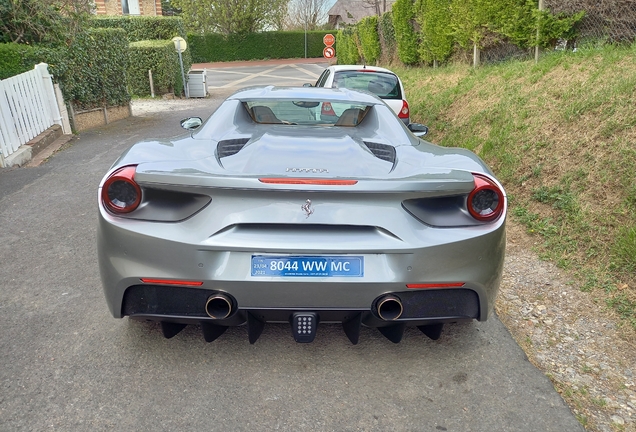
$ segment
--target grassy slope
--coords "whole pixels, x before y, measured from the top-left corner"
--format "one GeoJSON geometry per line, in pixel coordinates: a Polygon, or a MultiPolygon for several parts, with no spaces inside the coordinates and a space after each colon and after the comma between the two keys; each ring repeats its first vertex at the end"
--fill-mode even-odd
{"type": "Polygon", "coordinates": [[[636,327],[636,44],[630,47],[581,48],[578,52],[557,52],[546,54],[537,65],[532,61],[516,61],[475,69],[461,64],[440,68],[392,68],[403,78],[410,104],[413,119],[431,126],[430,141],[446,146],[461,146],[473,150],[489,163],[506,188],[510,199],[512,217],[526,226],[529,231],[543,240],[538,247],[539,254],[571,272],[581,287],[612,308],[626,322],[636,327]]]}

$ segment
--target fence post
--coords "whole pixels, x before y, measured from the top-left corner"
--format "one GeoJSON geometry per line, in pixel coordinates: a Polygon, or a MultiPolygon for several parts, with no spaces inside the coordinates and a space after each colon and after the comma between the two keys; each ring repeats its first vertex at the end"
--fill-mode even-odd
{"type": "Polygon", "coordinates": [[[63,133],[67,135],[72,133],[72,130],[70,124],[68,111],[60,88],[59,84],[54,84],[54,89],[56,97],[58,108],[60,112],[62,120],[62,127],[63,133]]]}
{"type": "MultiPolygon", "coordinates": [[[[540,29],[541,17],[539,17],[537,23],[536,41],[535,52],[535,63],[538,63],[539,57],[539,47],[540,33],[540,29]]],[[[539,11],[543,11],[545,7],[544,6],[544,0],[539,0],[538,3],[538,9],[539,11]]]]}
{"type": "Polygon", "coordinates": [[[479,66],[480,64],[480,50],[477,45],[478,44],[474,43],[473,52],[473,67],[475,68],[479,66]]]}
{"type": "Polygon", "coordinates": [[[39,63],[34,67],[39,73],[43,79],[45,95],[44,95],[47,100],[51,114],[53,118],[54,123],[63,126],[62,118],[58,107],[53,84],[52,78],[48,71],[48,65],[45,63],[39,63]]]}

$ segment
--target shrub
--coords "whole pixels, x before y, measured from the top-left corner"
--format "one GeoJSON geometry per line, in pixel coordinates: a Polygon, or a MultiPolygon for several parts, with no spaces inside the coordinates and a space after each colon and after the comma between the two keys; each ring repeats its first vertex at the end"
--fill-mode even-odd
{"type": "Polygon", "coordinates": [[[26,64],[25,58],[33,54],[34,49],[31,46],[13,43],[0,44],[0,79],[5,79],[33,69],[33,65],[26,64]]]}
{"type": "MultiPolygon", "coordinates": [[[[137,96],[146,96],[151,94],[148,74],[148,70],[152,70],[153,81],[155,92],[159,94],[173,91],[179,95],[183,93],[183,84],[180,66],[177,53],[174,44],[171,40],[149,40],[129,43],[129,64],[127,72],[128,88],[131,93],[137,96]]],[[[186,73],[191,64],[190,58],[186,50],[182,55],[184,63],[184,70],[186,73]]]]}
{"type": "Polygon", "coordinates": [[[186,32],[183,24],[183,20],[179,17],[147,16],[106,16],[93,18],[90,22],[90,25],[95,28],[120,28],[125,30],[129,42],[133,42],[145,40],[169,40],[176,36],[180,36],[186,39],[186,32]]]}
{"type": "Polygon", "coordinates": [[[419,53],[422,59],[427,62],[443,61],[449,58],[452,53],[453,47],[453,39],[451,25],[450,0],[417,0],[415,8],[416,10],[416,21],[420,24],[421,42],[419,48],[419,53]]]}
{"type": "Polygon", "coordinates": [[[381,49],[381,62],[389,64],[397,61],[397,43],[395,37],[395,30],[393,25],[391,12],[386,12],[380,17],[378,25],[378,30],[381,49]]]}
{"type": "Polygon", "coordinates": [[[392,18],[395,31],[395,36],[397,43],[398,57],[403,63],[409,65],[415,64],[419,61],[418,50],[417,52],[418,37],[412,26],[415,15],[412,0],[397,0],[392,7],[392,18]]]}
{"type": "Polygon", "coordinates": [[[338,64],[358,64],[360,61],[360,54],[358,49],[356,29],[354,26],[350,26],[338,32],[337,39],[337,48],[336,52],[337,56],[338,64]]]}
{"type": "Polygon", "coordinates": [[[128,45],[124,29],[89,29],[84,32],[78,33],[69,47],[56,50],[42,51],[42,56],[47,56],[52,72],[58,79],[66,101],[71,102],[79,109],[88,109],[105,106],[116,106],[128,103],[131,100],[126,88],[126,68],[128,61],[128,45]]]}
{"type": "Polygon", "coordinates": [[[380,43],[378,33],[378,16],[367,16],[358,23],[358,31],[362,54],[366,64],[375,64],[380,56],[380,43]]]}
{"type": "MultiPolygon", "coordinates": [[[[224,35],[216,33],[201,35],[189,34],[187,38],[188,46],[192,48],[192,61],[197,62],[231,61],[276,58],[301,58],[305,56],[305,31],[288,31],[286,32],[271,32],[253,33],[242,35],[224,35]]],[[[324,47],[323,38],[329,31],[307,31],[307,57],[311,58],[322,57],[324,47]]]]}

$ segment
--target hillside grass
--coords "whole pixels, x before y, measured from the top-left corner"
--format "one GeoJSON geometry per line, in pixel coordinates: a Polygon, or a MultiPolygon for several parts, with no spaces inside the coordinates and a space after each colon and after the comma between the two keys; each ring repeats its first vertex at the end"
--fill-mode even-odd
{"type": "Polygon", "coordinates": [[[561,51],[544,54],[537,65],[534,61],[513,61],[476,68],[464,65],[452,65],[439,68],[392,68],[403,79],[411,109],[412,120],[430,126],[429,140],[440,145],[465,147],[475,152],[490,165],[507,190],[510,203],[510,217],[524,225],[537,240],[535,247],[541,257],[553,261],[574,277],[572,281],[598,301],[604,302],[624,323],[636,328],[636,44],[629,46],[582,47],[577,52],[561,51]]]}

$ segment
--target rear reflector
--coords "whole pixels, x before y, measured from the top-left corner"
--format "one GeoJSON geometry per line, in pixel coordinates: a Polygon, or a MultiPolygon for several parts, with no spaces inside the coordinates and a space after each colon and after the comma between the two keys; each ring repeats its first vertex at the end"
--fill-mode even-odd
{"type": "Polygon", "coordinates": [[[153,284],[178,285],[189,286],[199,286],[203,285],[203,281],[193,281],[177,280],[157,279],[145,278],[141,278],[142,283],[153,284]]]}
{"type": "Polygon", "coordinates": [[[410,284],[406,284],[407,288],[412,289],[421,289],[444,288],[448,288],[463,287],[466,283],[460,282],[458,283],[428,283],[410,284]]]}
{"type": "Polygon", "coordinates": [[[290,184],[313,185],[327,185],[344,186],[353,185],[357,184],[358,180],[341,180],[319,179],[290,178],[289,178],[263,178],[258,181],[268,184],[290,184]]]}

